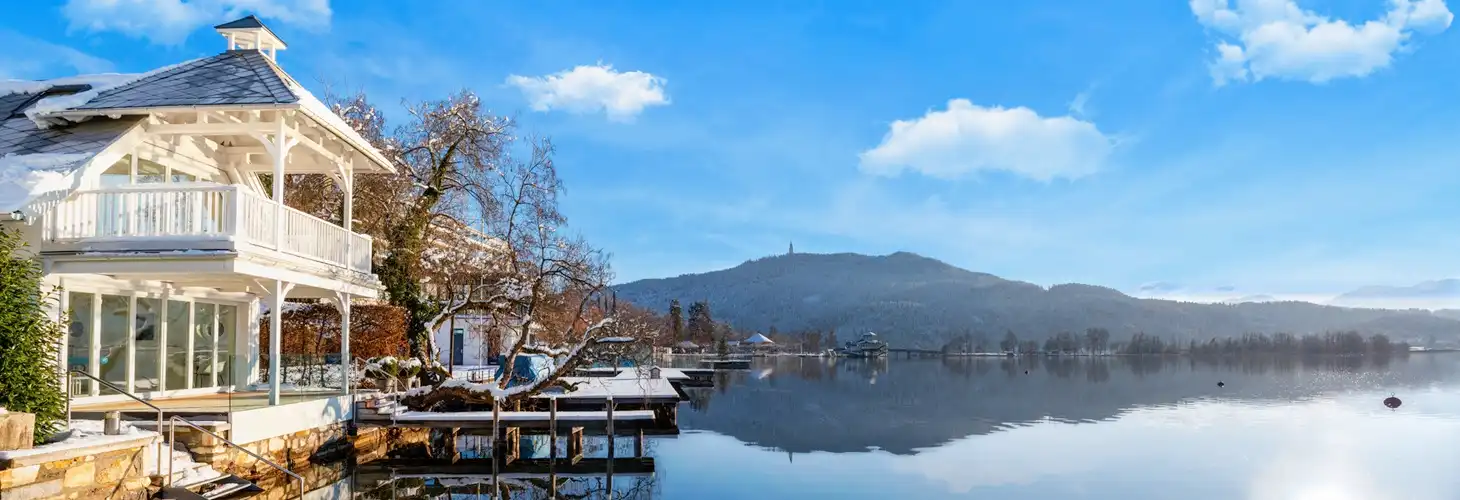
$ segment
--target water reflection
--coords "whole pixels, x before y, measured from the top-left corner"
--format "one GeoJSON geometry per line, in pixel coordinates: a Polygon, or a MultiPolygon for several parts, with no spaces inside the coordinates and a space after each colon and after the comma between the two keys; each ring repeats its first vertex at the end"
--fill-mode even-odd
{"type": "Polygon", "coordinates": [[[401,447],[390,451],[386,458],[359,465],[353,477],[357,498],[402,500],[407,499],[461,498],[562,499],[660,499],[654,458],[656,442],[636,443],[634,438],[620,436],[611,443],[605,436],[584,437],[583,453],[572,458],[564,436],[555,443],[546,435],[520,436],[509,460],[505,456],[509,450],[494,450],[490,435],[461,434],[434,429],[430,442],[401,447]]]}
{"type": "Polygon", "coordinates": [[[1396,392],[1460,379],[1460,356],[1419,355],[1397,359],[1260,357],[1245,359],[1194,360],[1184,357],[949,358],[918,360],[827,360],[815,358],[761,358],[750,371],[718,373],[715,389],[686,389],[691,401],[680,417],[681,427],[718,432],[748,443],[800,453],[816,451],[857,452],[875,448],[897,454],[909,454],[958,439],[1044,421],[1091,422],[1110,420],[1136,408],[1168,406],[1205,398],[1275,402],[1311,399],[1334,393],[1381,389],[1396,392]]]}
{"type": "MultiPolygon", "coordinates": [[[[514,467],[492,469],[490,443],[467,436],[395,453],[393,458],[450,459],[413,468],[362,464],[353,484],[359,498],[759,498],[907,498],[1338,499],[1460,499],[1460,446],[1460,356],[1430,354],[1390,359],[1278,358],[1195,360],[1187,358],[966,358],[895,360],[758,359],[750,370],[717,373],[715,388],[689,388],[679,419],[684,435],[650,442],[638,467],[609,456],[607,440],[591,437],[586,458],[574,464],[543,462],[550,448],[537,437],[521,438],[522,459],[514,467]],[[1382,398],[1398,393],[1406,403],[1397,411],[1382,407],[1382,398]]],[[[634,442],[619,438],[612,456],[632,457],[634,442]]]]}

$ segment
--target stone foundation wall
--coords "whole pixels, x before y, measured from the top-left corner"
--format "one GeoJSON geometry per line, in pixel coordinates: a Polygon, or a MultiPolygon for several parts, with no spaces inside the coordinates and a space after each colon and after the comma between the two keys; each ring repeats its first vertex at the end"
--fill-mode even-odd
{"type": "MultiPolygon", "coordinates": [[[[347,436],[347,423],[341,422],[322,427],[249,443],[240,443],[244,448],[291,470],[301,469],[306,466],[333,462],[354,453],[358,462],[365,462],[383,455],[391,445],[424,442],[430,438],[427,429],[403,429],[363,428],[354,436],[347,436]]],[[[231,473],[250,480],[278,474],[278,471],[249,454],[232,447],[212,436],[195,430],[178,428],[176,437],[177,441],[185,444],[195,461],[208,464],[221,472],[231,473]]],[[[225,438],[230,436],[224,426],[212,430],[225,438]]]]}
{"type": "MultiPolygon", "coordinates": [[[[156,449],[148,445],[156,438],[152,435],[123,443],[42,454],[26,458],[0,461],[0,500],[69,500],[99,498],[142,500],[148,498],[151,477],[144,475],[144,462],[156,449]]],[[[356,436],[347,436],[345,422],[242,445],[247,449],[268,458],[304,477],[306,491],[328,486],[345,476],[351,454],[359,464],[384,457],[392,447],[429,442],[430,429],[374,428],[360,429],[356,436]]],[[[299,488],[295,479],[205,433],[179,427],[176,432],[178,442],[186,444],[196,461],[256,482],[268,490],[259,498],[272,499],[293,498],[299,488]]],[[[226,426],[219,426],[218,433],[226,437],[226,426]]]]}
{"type": "MultiPolygon", "coordinates": [[[[294,452],[291,448],[289,453],[271,451],[270,458],[306,456],[315,459],[307,463],[298,461],[286,466],[304,479],[304,491],[311,491],[328,486],[339,481],[348,475],[351,463],[365,463],[385,456],[391,448],[408,444],[429,442],[429,429],[402,429],[370,428],[362,429],[353,437],[346,437],[341,433],[344,445],[331,445],[333,433],[344,428],[337,426],[316,429],[321,447],[313,453],[294,452]],[[335,460],[336,456],[342,459],[352,455],[354,460],[335,460]]],[[[295,497],[299,481],[257,461],[247,462],[239,459],[233,472],[254,482],[266,490],[256,498],[267,500],[282,500],[295,497]]],[[[309,442],[309,438],[302,438],[297,434],[283,438],[286,446],[292,442],[309,442]]],[[[262,442],[261,448],[272,449],[277,438],[262,442]]]]}
{"type": "Polygon", "coordinates": [[[0,465],[0,497],[6,500],[81,499],[101,498],[142,500],[148,497],[150,480],[143,472],[144,455],[156,449],[144,444],[97,452],[93,450],[82,449],[68,455],[83,455],[35,463],[46,458],[12,460],[0,465]]]}

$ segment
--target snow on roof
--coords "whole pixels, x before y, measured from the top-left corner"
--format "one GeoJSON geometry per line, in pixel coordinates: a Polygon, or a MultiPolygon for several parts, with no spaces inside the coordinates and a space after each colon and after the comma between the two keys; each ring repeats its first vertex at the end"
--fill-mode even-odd
{"type": "Polygon", "coordinates": [[[7,212],[20,211],[33,201],[50,192],[70,190],[72,182],[69,176],[87,162],[93,155],[89,153],[37,153],[24,155],[8,154],[0,157],[0,211],[7,212]]]}
{"type": "Polygon", "coordinates": [[[645,379],[649,378],[651,368],[659,368],[661,377],[670,380],[680,380],[690,378],[682,370],[674,368],[662,367],[641,367],[636,367],[620,370],[611,378],[622,379],[645,379]]]}
{"type": "MultiPolygon", "coordinates": [[[[63,85],[89,85],[90,89],[72,94],[49,96],[40,100],[25,110],[25,115],[43,129],[62,122],[47,117],[49,115],[84,105],[103,92],[126,85],[146,77],[173,69],[200,60],[194,59],[182,63],[166,66],[142,74],[129,74],[109,73],[89,75],[80,75],[37,82],[29,82],[34,85],[17,84],[13,88],[30,93],[38,93],[53,87],[63,85]],[[35,83],[41,86],[37,91],[35,83]]],[[[0,95],[6,94],[5,89],[0,86],[0,95]]]]}
{"type": "Polygon", "coordinates": [[[678,398],[678,393],[673,387],[669,379],[590,377],[564,377],[560,379],[577,385],[573,391],[566,392],[556,387],[548,389],[534,396],[536,398],[566,397],[577,398],[601,398],[612,397],[627,400],[642,398],[678,398]]]}
{"type": "Polygon", "coordinates": [[[43,91],[53,86],[43,81],[35,81],[25,80],[7,79],[0,82],[0,96],[15,94],[35,94],[43,91]]]}
{"type": "Polygon", "coordinates": [[[362,152],[374,162],[391,173],[395,172],[394,165],[387,159],[350,125],[325,104],[291,78],[285,78],[285,83],[289,90],[299,98],[299,105],[304,113],[335,130],[344,139],[362,152]]]}
{"type": "Polygon", "coordinates": [[[743,342],[754,344],[770,343],[774,343],[772,340],[759,333],[756,333],[743,342]]]}

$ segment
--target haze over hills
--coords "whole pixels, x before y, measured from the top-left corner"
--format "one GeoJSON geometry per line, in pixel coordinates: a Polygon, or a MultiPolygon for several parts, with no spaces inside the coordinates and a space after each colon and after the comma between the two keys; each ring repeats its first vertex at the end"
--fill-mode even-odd
{"type": "Polygon", "coordinates": [[[966,332],[996,340],[1012,329],[1021,339],[1043,339],[1062,331],[1081,332],[1094,326],[1109,329],[1116,340],[1141,331],[1177,341],[1241,335],[1250,332],[1316,333],[1343,330],[1388,334],[1397,340],[1454,339],[1460,336],[1460,321],[1453,315],[1426,311],[1348,308],[1300,302],[1247,301],[1231,304],[1207,304],[1132,297],[1111,288],[1081,284],[1041,286],[959,268],[906,251],[883,256],[851,254],[790,254],[752,260],[730,269],[670,278],[642,280],[614,287],[620,299],[663,312],[673,298],[686,306],[695,301],[708,299],[713,317],[742,329],[764,331],[773,327],[782,332],[835,329],[842,340],[873,330],[897,346],[936,348],[966,332]]]}
{"type": "Polygon", "coordinates": [[[1453,308],[1460,304],[1460,279],[1442,279],[1422,282],[1411,286],[1367,286],[1337,296],[1330,303],[1334,305],[1345,306],[1361,305],[1371,307],[1402,308],[1425,308],[1430,309],[1453,308]]]}

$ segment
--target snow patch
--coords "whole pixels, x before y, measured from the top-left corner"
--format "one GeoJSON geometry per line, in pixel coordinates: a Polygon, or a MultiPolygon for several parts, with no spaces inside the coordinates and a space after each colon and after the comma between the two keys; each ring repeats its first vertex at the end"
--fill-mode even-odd
{"type": "Polygon", "coordinates": [[[137,428],[125,422],[121,422],[120,435],[105,435],[103,421],[85,420],[72,420],[68,429],[62,431],[55,436],[52,441],[24,450],[0,451],[0,461],[16,459],[42,454],[125,441],[147,436],[158,436],[158,433],[137,428]]]}
{"type": "MultiPolygon", "coordinates": [[[[103,92],[129,84],[147,77],[162,73],[201,60],[194,59],[158,68],[146,73],[136,74],[124,74],[112,73],[89,75],[81,75],[38,82],[45,85],[41,92],[55,86],[73,84],[84,84],[91,85],[90,90],[68,95],[59,95],[47,97],[37,102],[24,112],[39,128],[45,129],[58,124],[63,124],[66,120],[49,118],[48,115],[84,105],[103,92]]],[[[25,90],[33,87],[21,88],[25,90]]]]}
{"type": "Polygon", "coordinates": [[[207,464],[196,462],[184,444],[175,443],[171,455],[171,471],[165,465],[161,468],[149,466],[145,472],[149,475],[162,476],[170,472],[175,475],[174,480],[176,486],[186,486],[222,476],[223,474],[207,464]]]}
{"type": "Polygon", "coordinates": [[[72,184],[69,176],[94,155],[87,153],[37,153],[24,155],[8,154],[0,157],[0,210],[11,212],[20,210],[35,199],[48,192],[69,190],[72,184]]]}
{"type": "Polygon", "coordinates": [[[325,104],[311,93],[296,82],[286,78],[285,83],[289,90],[299,98],[299,103],[303,111],[334,129],[348,140],[355,143],[360,147],[374,149],[372,145],[349,124],[325,104]]]}
{"type": "Polygon", "coordinates": [[[0,96],[6,96],[14,94],[20,94],[24,95],[40,93],[53,86],[45,81],[38,81],[7,79],[0,82],[0,96]]]}

